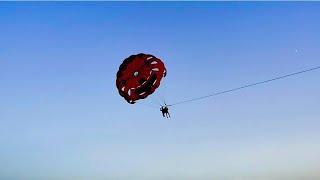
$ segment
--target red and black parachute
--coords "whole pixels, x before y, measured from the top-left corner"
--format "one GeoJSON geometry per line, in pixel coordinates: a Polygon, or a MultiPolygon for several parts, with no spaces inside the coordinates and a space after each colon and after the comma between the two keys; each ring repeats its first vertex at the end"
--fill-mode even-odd
{"type": "Polygon", "coordinates": [[[117,73],[116,85],[120,95],[130,104],[134,104],[136,100],[144,99],[150,95],[158,88],[163,77],[165,77],[167,72],[164,63],[160,59],[150,54],[141,53],[136,55],[132,55],[125,59],[122,64],[121,64],[117,73]]]}

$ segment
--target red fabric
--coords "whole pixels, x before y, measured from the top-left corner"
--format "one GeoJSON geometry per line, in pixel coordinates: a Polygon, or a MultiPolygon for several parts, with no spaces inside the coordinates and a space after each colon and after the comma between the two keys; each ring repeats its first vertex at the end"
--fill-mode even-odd
{"type": "Polygon", "coordinates": [[[161,79],[166,76],[166,69],[163,62],[159,59],[152,55],[140,53],[136,55],[132,55],[124,60],[120,66],[117,74],[116,85],[118,89],[120,95],[126,99],[129,103],[133,103],[137,100],[145,98],[151,94],[159,87],[161,79]],[[134,73],[138,73],[135,77],[134,73]]]}

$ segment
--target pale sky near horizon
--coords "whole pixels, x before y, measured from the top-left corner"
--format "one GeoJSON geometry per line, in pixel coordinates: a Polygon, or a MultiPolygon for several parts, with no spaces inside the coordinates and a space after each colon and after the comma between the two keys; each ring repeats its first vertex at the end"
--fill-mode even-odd
{"type": "Polygon", "coordinates": [[[166,102],[170,104],[194,98],[315,67],[320,66],[320,2],[0,2],[0,178],[5,180],[68,179],[162,180],[207,179],[305,179],[320,178],[320,113],[319,109],[320,95],[319,70],[214,97],[170,107],[171,119],[163,119],[160,110],[137,104],[131,106],[118,94],[115,84],[116,73],[123,60],[130,55],[142,52],[152,54],[163,60],[168,71],[164,86],[166,102]]]}

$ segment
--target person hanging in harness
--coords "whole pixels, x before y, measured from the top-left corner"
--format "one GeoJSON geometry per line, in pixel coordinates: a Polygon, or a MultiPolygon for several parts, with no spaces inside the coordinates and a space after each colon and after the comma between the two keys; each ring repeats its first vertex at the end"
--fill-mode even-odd
{"type": "Polygon", "coordinates": [[[168,107],[166,106],[162,106],[160,109],[161,113],[162,111],[163,117],[169,118],[167,117],[170,117],[170,115],[168,111],[168,107]]]}

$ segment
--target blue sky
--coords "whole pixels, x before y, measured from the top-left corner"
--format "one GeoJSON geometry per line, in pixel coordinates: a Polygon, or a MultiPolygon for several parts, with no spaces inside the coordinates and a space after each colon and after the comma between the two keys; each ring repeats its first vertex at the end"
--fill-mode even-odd
{"type": "Polygon", "coordinates": [[[319,178],[320,156],[319,85],[320,70],[223,95],[170,107],[171,119],[163,119],[160,110],[137,104],[132,106],[119,96],[115,84],[115,77],[119,66],[126,57],[142,52],[153,54],[165,62],[168,72],[165,83],[159,90],[165,93],[166,100],[169,104],[237,87],[318,66],[320,54],[320,3],[315,2],[89,2],[0,2],[0,84],[0,179],[7,179],[162,179],[257,179],[319,178]]]}

